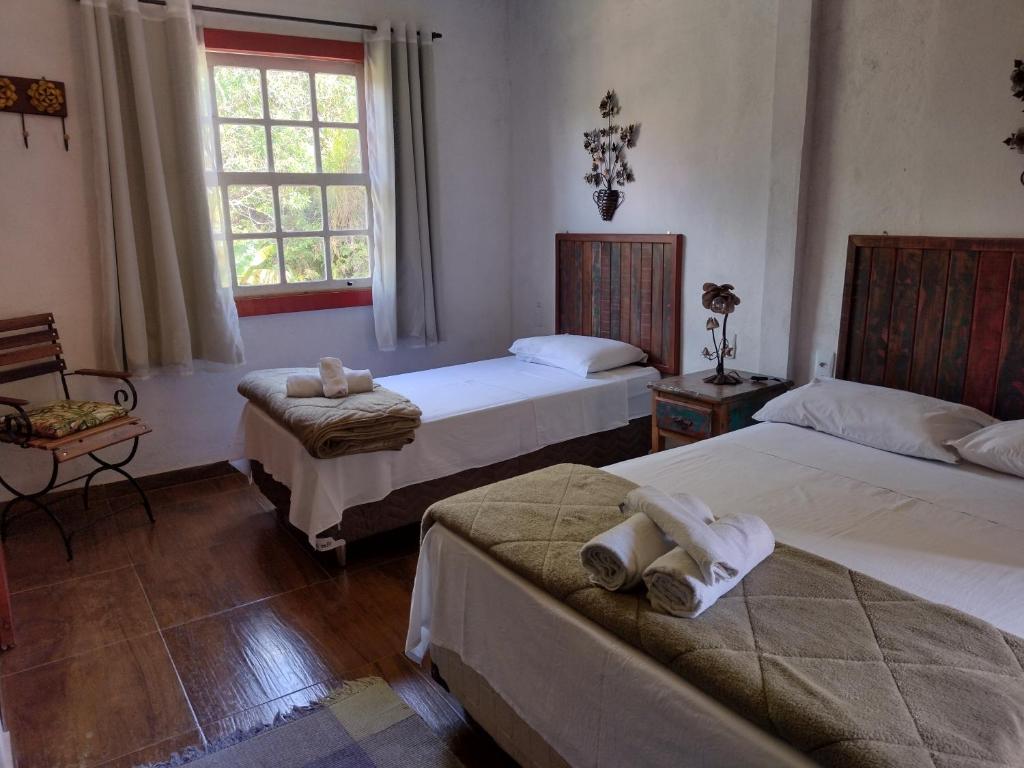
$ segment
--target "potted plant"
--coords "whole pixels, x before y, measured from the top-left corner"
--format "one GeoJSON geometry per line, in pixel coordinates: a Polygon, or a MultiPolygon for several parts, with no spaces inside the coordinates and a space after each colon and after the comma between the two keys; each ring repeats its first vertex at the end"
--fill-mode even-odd
{"type": "Polygon", "coordinates": [[[624,200],[624,191],[617,189],[613,185],[621,187],[636,180],[633,171],[626,160],[626,149],[636,147],[639,131],[639,122],[621,126],[612,122],[612,118],[619,114],[621,110],[616,92],[609,90],[600,103],[600,113],[607,121],[607,126],[584,132],[584,149],[589,153],[591,160],[591,170],[584,177],[585,181],[596,188],[593,197],[603,220],[610,221],[624,200]]]}

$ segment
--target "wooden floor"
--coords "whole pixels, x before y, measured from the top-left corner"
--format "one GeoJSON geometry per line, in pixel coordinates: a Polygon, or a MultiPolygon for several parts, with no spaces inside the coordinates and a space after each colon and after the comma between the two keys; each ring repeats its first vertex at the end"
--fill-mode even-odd
{"type": "MultiPolygon", "coordinates": [[[[202,745],[239,729],[272,721],[275,715],[320,697],[343,680],[368,675],[381,675],[469,767],[514,765],[485,734],[468,725],[459,705],[402,654],[416,560],[417,532],[414,527],[351,550],[349,569],[326,565],[281,524],[268,501],[236,473],[151,491],[157,523],[152,526],[130,496],[94,502],[94,515],[116,514],[75,537],[75,561],[67,564],[55,528],[39,515],[15,522],[5,546],[17,637],[16,647],[0,656],[0,705],[12,738],[18,768],[119,768],[162,759],[188,745],[202,745]]],[[[68,514],[79,524],[86,519],[70,505],[68,514]]]]}

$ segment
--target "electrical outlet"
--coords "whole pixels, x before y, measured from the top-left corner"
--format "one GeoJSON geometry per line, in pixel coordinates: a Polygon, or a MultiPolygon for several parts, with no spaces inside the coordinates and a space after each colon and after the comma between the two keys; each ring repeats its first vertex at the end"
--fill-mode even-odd
{"type": "Polygon", "coordinates": [[[813,374],[815,377],[834,378],[835,357],[835,353],[830,351],[824,351],[820,350],[815,353],[815,358],[813,374]]]}

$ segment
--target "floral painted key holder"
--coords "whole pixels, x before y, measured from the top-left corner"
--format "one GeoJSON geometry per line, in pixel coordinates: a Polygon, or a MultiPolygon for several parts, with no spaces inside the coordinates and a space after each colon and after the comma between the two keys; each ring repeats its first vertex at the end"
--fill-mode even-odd
{"type": "Polygon", "coordinates": [[[25,148],[29,148],[29,134],[26,124],[25,116],[59,117],[62,122],[63,136],[65,151],[69,149],[69,135],[66,128],[67,108],[65,84],[59,81],[52,81],[45,78],[26,78],[4,75],[0,75],[0,112],[7,112],[19,114],[21,118],[22,136],[25,148]]]}

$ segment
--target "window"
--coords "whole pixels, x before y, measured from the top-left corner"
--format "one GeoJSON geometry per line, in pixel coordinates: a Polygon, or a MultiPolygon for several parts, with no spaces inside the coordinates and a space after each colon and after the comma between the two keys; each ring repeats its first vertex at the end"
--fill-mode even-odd
{"type": "MultiPolygon", "coordinates": [[[[266,55],[267,45],[255,54],[226,49],[210,40],[210,31],[206,32],[209,49],[207,55],[214,134],[213,139],[218,185],[209,189],[211,214],[220,261],[238,299],[370,287],[371,215],[367,167],[362,62],[294,54],[296,39],[254,34],[247,38],[287,40],[293,43],[284,55],[266,55]]],[[[241,35],[221,32],[234,40],[241,35]]]]}

